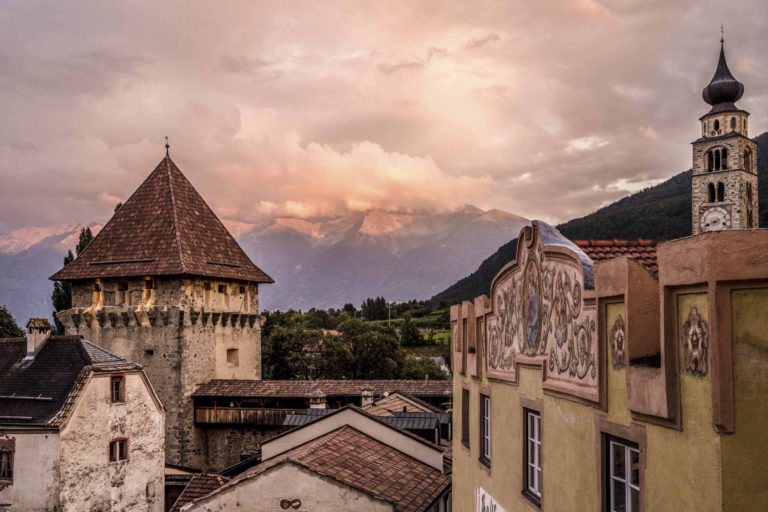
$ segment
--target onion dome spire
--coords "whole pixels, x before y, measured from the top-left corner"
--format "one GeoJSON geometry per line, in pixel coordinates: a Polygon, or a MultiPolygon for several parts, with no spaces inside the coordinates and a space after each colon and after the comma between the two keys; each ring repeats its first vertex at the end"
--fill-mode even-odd
{"type": "Polygon", "coordinates": [[[728,67],[724,53],[724,41],[721,37],[721,50],[718,65],[714,75],[710,82],[702,91],[702,96],[705,102],[713,106],[711,113],[732,110],[736,110],[734,103],[742,97],[744,92],[744,87],[742,83],[735,79],[728,67]]]}

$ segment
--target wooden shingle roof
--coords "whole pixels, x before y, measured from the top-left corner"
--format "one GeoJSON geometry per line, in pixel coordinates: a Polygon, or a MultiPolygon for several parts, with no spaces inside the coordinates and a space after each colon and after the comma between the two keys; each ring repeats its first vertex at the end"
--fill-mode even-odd
{"type": "Polygon", "coordinates": [[[275,282],[253,263],[210,208],[170,158],[166,156],[77,258],[50,278],[58,281],[116,277],[178,275],[188,275],[264,283],[275,282]]]}

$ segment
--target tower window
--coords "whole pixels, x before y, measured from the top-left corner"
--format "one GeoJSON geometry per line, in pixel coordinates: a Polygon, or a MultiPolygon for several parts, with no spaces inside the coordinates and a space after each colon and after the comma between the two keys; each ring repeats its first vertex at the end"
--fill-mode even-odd
{"type": "Polygon", "coordinates": [[[720,150],[715,150],[715,157],[714,155],[715,161],[715,170],[720,170],[721,168],[721,157],[720,150]]]}
{"type": "Polygon", "coordinates": [[[728,153],[726,148],[723,148],[722,151],[722,167],[723,169],[727,169],[728,168],[727,159],[728,153]]]}
{"type": "Polygon", "coordinates": [[[226,293],[226,285],[218,285],[218,292],[222,294],[226,293]]]}
{"type": "Polygon", "coordinates": [[[723,202],[724,200],[724,184],[720,181],[717,186],[717,202],[723,202]]]}
{"type": "Polygon", "coordinates": [[[204,282],[204,290],[209,291],[211,290],[211,283],[209,282],[204,282]]]}
{"type": "Polygon", "coordinates": [[[711,183],[708,186],[708,202],[711,203],[715,202],[716,198],[715,184],[711,183]]]}
{"type": "Polygon", "coordinates": [[[752,172],[752,160],[751,151],[747,150],[745,150],[744,155],[744,167],[747,172],[752,172]]]}
{"type": "Polygon", "coordinates": [[[239,293],[241,294],[245,294],[246,290],[247,289],[243,286],[240,286],[239,289],[239,293]]]}
{"type": "Polygon", "coordinates": [[[754,226],[753,216],[753,212],[751,208],[747,208],[747,227],[749,228],[753,228],[754,226]]]}
{"type": "Polygon", "coordinates": [[[719,131],[720,129],[720,124],[719,120],[715,120],[714,123],[714,129],[715,131],[719,131]]]}
{"type": "Polygon", "coordinates": [[[239,363],[239,356],[238,349],[227,349],[227,362],[230,364],[234,365],[238,365],[239,363]]]}
{"type": "Polygon", "coordinates": [[[748,182],[746,185],[746,189],[747,203],[751,205],[753,198],[753,193],[752,184],[748,182]]]}
{"type": "Polygon", "coordinates": [[[736,118],[734,117],[732,117],[730,121],[731,129],[733,131],[737,130],[736,129],[736,118]]]}
{"type": "Polygon", "coordinates": [[[714,160],[713,153],[712,151],[708,151],[707,154],[707,171],[710,172],[713,170],[713,164],[714,160]]]}

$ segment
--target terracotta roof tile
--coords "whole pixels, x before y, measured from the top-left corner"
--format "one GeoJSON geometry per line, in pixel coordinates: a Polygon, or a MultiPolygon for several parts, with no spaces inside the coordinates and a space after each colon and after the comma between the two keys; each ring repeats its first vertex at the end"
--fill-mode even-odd
{"type": "Polygon", "coordinates": [[[220,475],[207,473],[196,473],[192,478],[188,484],[179,496],[169,512],[177,512],[185,505],[196,499],[206,495],[217,489],[229,481],[229,479],[220,475]]]}
{"type": "Polygon", "coordinates": [[[313,392],[321,391],[327,396],[361,396],[364,386],[370,386],[373,390],[375,396],[383,396],[384,392],[401,391],[417,397],[450,397],[452,392],[452,385],[450,380],[345,380],[341,379],[333,380],[241,380],[215,379],[199,386],[193,396],[197,397],[298,398],[310,397],[313,392]]]}
{"type": "Polygon", "coordinates": [[[255,266],[210,208],[170,158],[166,157],[160,163],[76,259],[50,278],[56,280],[71,280],[116,277],[174,275],[189,275],[267,283],[275,282],[268,275],[255,266]]]}
{"type": "Polygon", "coordinates": [[[394,503],[398,512],[424,512],[451,484],[452,477],[346,425],[320,437],[261,463],[232,480],[227,486],[234,485],[243,480],[256,475],[285,461],[291,461],[317,473],[339,480],[343,483],[384,500],[394,503]]]}
{"type": "Polygon", "coordinates": [[[655,274],[658,274],[658,266],[656,252],[656,247],[662,240],[652,240],[639,238],[632,240],[615,239],[609,240],[574,240],[573,242],[580,248],[595,262],[620,257],[629,257],[637,261],[655,274]]]}

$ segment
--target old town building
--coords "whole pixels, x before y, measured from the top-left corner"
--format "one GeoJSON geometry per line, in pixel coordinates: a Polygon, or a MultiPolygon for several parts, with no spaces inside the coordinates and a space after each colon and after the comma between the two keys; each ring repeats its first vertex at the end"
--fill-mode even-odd
{"type": "Polygon", "coordinates": [[[46,319],[33,319],[27,326],[27,338],[0,339],[0,510],[5,511],[148,511],[161,512],[163,508],[164,423],[163,408],[141,367],[111,353],[79,336],[50,336],[50,327],[46,319]]]}
{"type": "Polygon", "coordinates": [[[728,71],[722,51],[718,69],[703,98],[714,107],[702,120],[706,132],[694,145],[693,236],[663,243],[612,241],[570,242],[551,226],[535,221],[519,234],[516,257],[494,277],[488,295],[451,308],[454,379],[454,508],[463,511],[675,511],[686,510],[733,511],[764,510],[768,485],[768,449],[763,437],[768,428],[768,336],[765,328],[768,309],[768,231],[754,228],[757,210],[754,142],[746,138],[746,113],[732,105],[743,93],[728,71]],[[633,254],[627,246],[643,247],[633,254]]]}
{"type": "Polygon", "coordinates": [[[80,255],[50,279],[72,282],[72,308],[57,314],[69,335],[81,335],[112,352],[143,365],[166,409],[166,454],[171,463],[200,466],[201,444],[194,426],[191,395],[198,385],[213,379],[258,379],[261,375],[261,321],[258,315],[258,284],[274,281],[255,266],[167,154],[159,164],[80,255]]]}
{"type": "Polygon", "coordinates": [[[408,512],[446,512],[450,510],[451,479],[447,471],[442,448],[365,411],[354,405],[348,405],[309,423],[272,438],[262,444],[262,462],[236,476],[213,491],[201,496],[198,486],[191,487],[191,500],[186,490],[180,497],[181,511],[228,511],[271,512],[275,510],[331,510],[341,512],[371,511],[408,512]]]}

